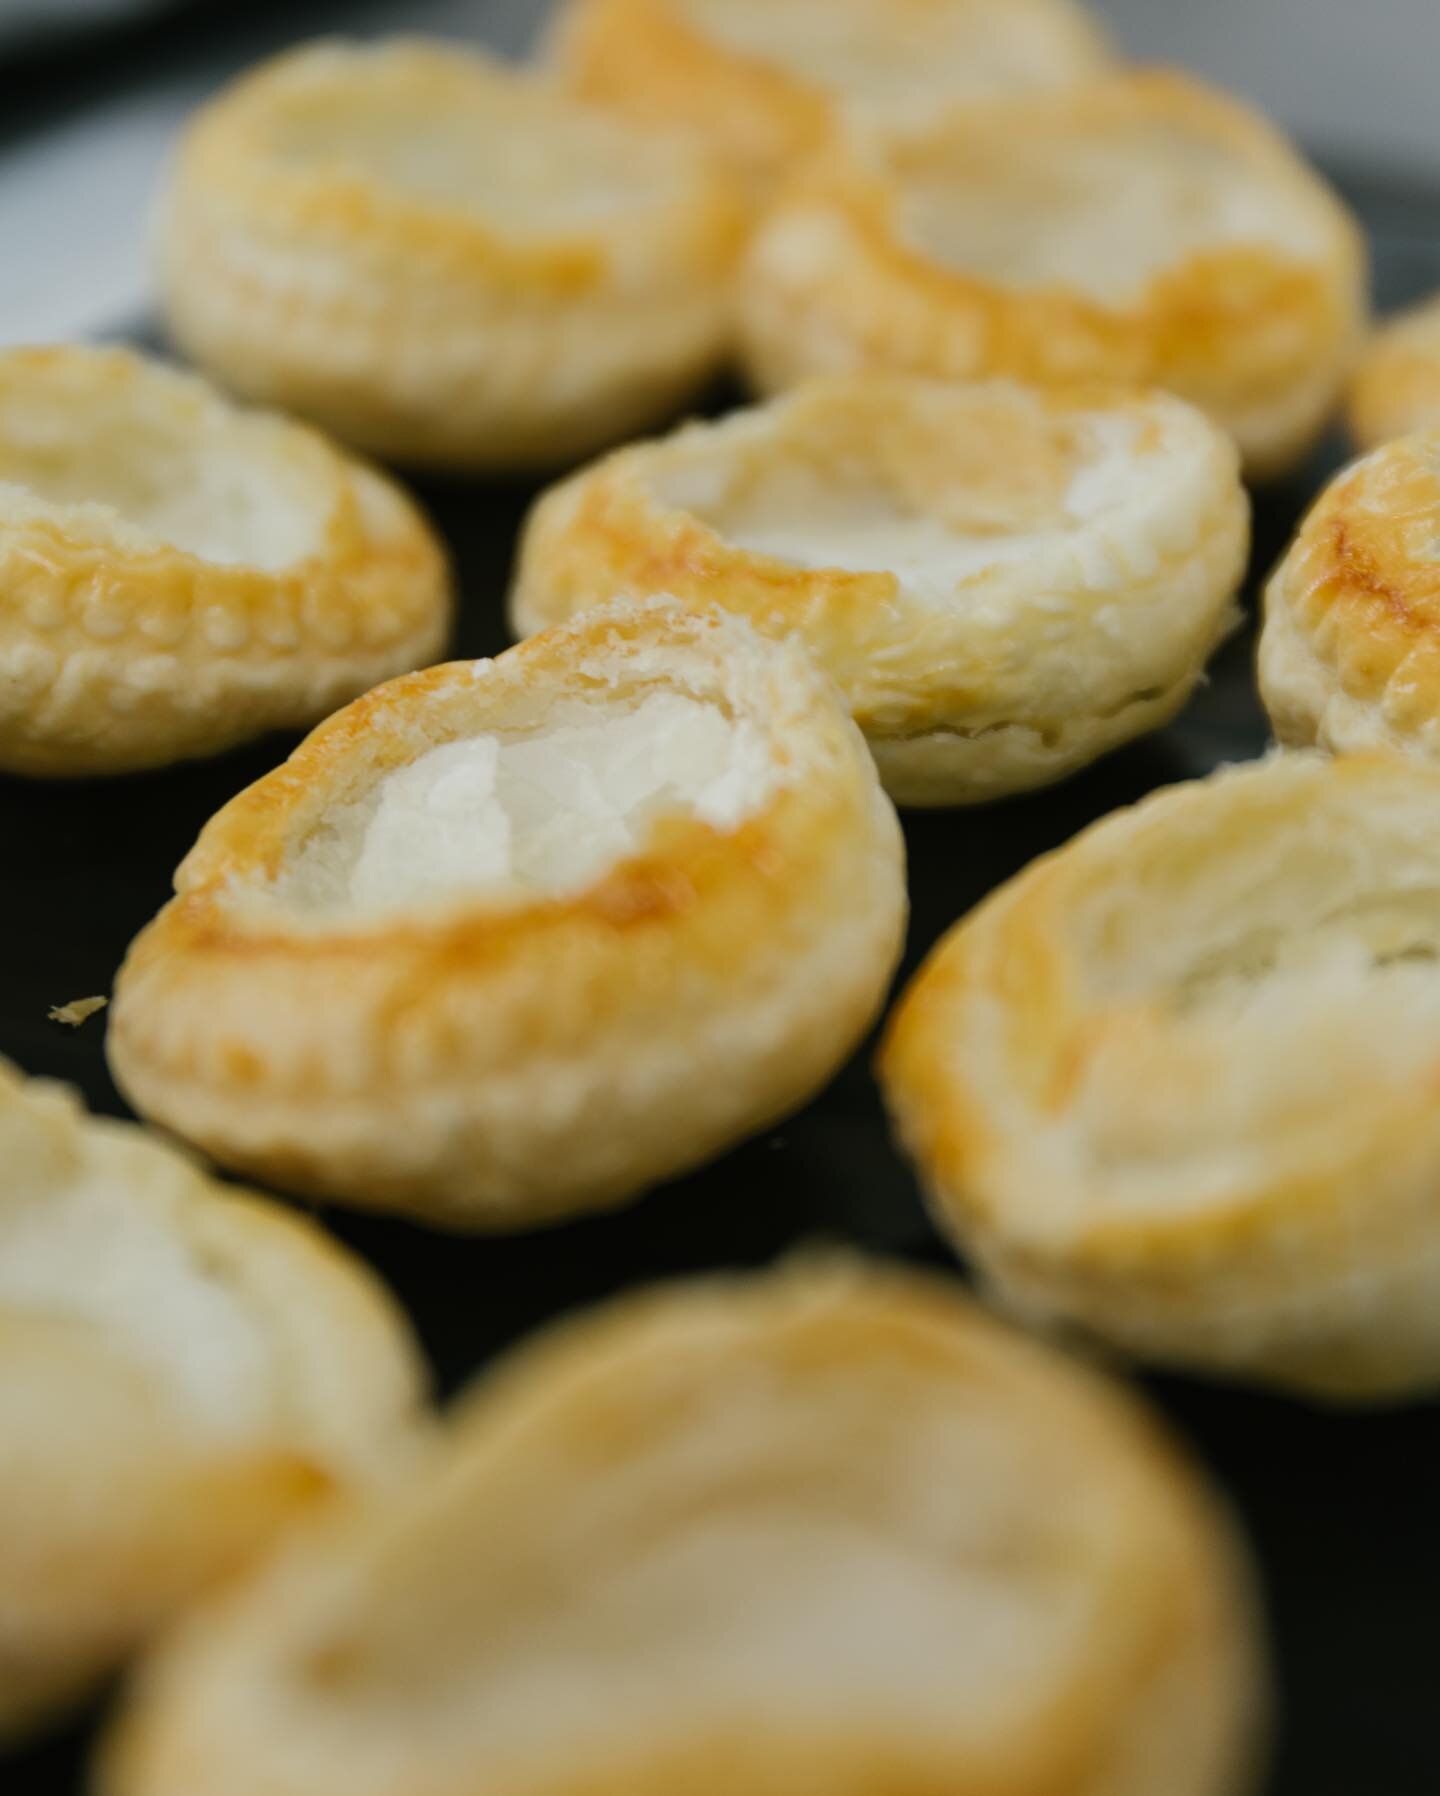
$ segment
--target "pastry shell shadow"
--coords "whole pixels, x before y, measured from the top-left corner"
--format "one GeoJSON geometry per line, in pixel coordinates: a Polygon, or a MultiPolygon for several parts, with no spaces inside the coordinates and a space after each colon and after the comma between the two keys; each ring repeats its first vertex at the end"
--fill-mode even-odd
{"type": "Polygon", "coordinates": [[[865,374],[808,382],[769,404],[618,451],[544,494],[527,522],[511,604],[512,625],[522,636],[614,596],[663,593],[742,614],[767,634],[800,638],[845,694],[895,802],[920,806],[983,801],[1057,780],[1175,713],[1189,695],[1211,650],[1232,625],[1249,544],[1248,508],[1232,443],[1193,409],[1167,396],[1082,386],[1047,391],[1005,382],[954,384],[897,375],[865,374]]]}
{"type": "Polygon", "coordinates": [[[889,1023],[879,1066],[891,1114],[933,1200],[935,1216],[1002,1301],[1028,1320],[1078,1331],[1142,1359],[1276,1385],[1326,1400],[1386,1402],[1440,1387],[1440,1243],[1432,1200],[1440,1175],[1440,1114],[1433,1099],[1440,1056],[1440,773],[1388,754],[1339,758],[1288,752],[1159,793],[1098,823],[1009,882],[946,936],[904,994],[889,1023]]]}
{"type": "Polygon", "coordinates": [[[203,1774],[207,1796],[442,1796],[483,1787],[490,1796],[925,1796],[971,1790],[1030,1796],[1232,1796],[1251,1790],[1266,1683],[1244,1556],[1214,1495],[1131,1396],[999,1325],[940,1279],[840,1261],[632,1296],[525,1347],[465,1402],[422,1479],[314,1536],[167,1645],[141,1676],[102,1757],[102,1796],[191,1796],[203,1774]]]}
{"type": "Polygon", "coordinates": [[[725,172],[685,146],[661,147],[623,124],[592,113],[538,78],[456,45],[399,38],[366,45],[327,40],[283,55],[240,79],[200,111],[183,137],[162,205],[159,266],[167,325],[188,355],[238,392],[308,416],[366,451],[411,464],[471,471],[543,466],[577,457],[664,417],[715,370],[727,349],[732,274],[745,226],[745,207],[725,172]]]}
{"type": "Polygon", "coordinates": [[[120,349],[74,345],[0,353],[0,769],[35,776],[111,775],[210,754],[271,729],[308,725],[381,680],[434,659],[448,632],[452,596],[445,554],[417,509],[395,484],[310,431],[272,415],[237,410],[196,377],[120,349]]]}
{"type": "MultiPolygon", "coordinates": [[[[112,1069],[135,1105],[228,1165],[298,1190],[458,1228],[518,1228],[617,1202],[712,1155],[803,1102],[840,1065],[876,1012],[900,949],[906,914],[902,838],[860,737],[830,685],[798,648],[762,641],[742,620],[659,604],[602,608],[487,662],[450,664],[388,684],[329,720],[285,764],[230,803],[209,823],[177,875],[177,896],[134,943],[118,979],[108,1040],[112,1069]],[[649,817],[632,842],[559,890],[525,883],[464,891],[385,914],[356,914],[343,894],[357,857],[344,831],[382,802],[386,781],[438,746],[542,739],[556,714],[620,721],[648,696],[691,707],[707,728],[733,729],[761,788],[722,821],[676,803],[649,817]],[[329,857],[340,869],[337,905],[311,904],[298,868],[329,857]]],[[[576,798],[568,834],[584,834],[587,801],[576,798]]],[[[687,754],[683,731],[661,757],[687,754]]],[[[516,824],[517,853],[532,839],[516,824]]]]}
{"type": "Polygon", "coordinates": [[[422,1377],[413,1340],[397,1309],[368,1272],[312,1225],[261,1199],[218,1187],[181,1155],[133,1126],[88,1118],[67,1090],[22,1077],[0,1061],[0,1435],[0,1568],[5,1594],[0,1640],[0,1740],[24,1732],[91,1688],[199,1594],[236,1571],[327,1492],[396,1475],[418,1442],[422,1377]]]}
{"type": "Polygon", "coordinates": [[[749,374],[760,391],[774,391],[812,374],[878,367],[951,377],[1005,375],[1042,381],[1091,378],[1162,387],[1194,402],[1237,438],[1252,476],[1276,476],[1300,461],[1319,436],[1340,395],[1366,316],[1363,237],[1343,204],[1275,129],[1237,101],[1174,72],[1129,71],[1063,93],[966,109],[927,126],[855,136],[804,163],[786,183],[750,248],[740,281],[740,336],[749,374]]]}

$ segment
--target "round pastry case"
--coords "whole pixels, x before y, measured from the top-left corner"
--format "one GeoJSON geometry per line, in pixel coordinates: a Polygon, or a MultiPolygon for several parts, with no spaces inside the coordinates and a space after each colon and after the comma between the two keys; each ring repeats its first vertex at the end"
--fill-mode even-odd
{"type": "MultiPolygon", "coordinates": [[[[1260,1559],[1277,1672],[1280,1715],[1268,1796],[1421,1795],[1440,1787],[1440,1734],[1433,1728],[1432,1615],[1440,1603],[1440,1552],[1432,1540],[1440,1487],[1437,1414],[1429,1405],[1351,1413],[1189,1380],[1149,1378],[1145,1384],[1233,1499],[1260,1559]]],[[[411,1312],[445,1393],[526,1332],[562,1312],[666,1274],[764,1263],[799,1243],[836,1240],[946,1268],[954,1264],[926,1218],[911,1174],[890,1141],[871,1069],[873,1038],[809,1108],[718,1161],[619,1212],[528,1235],[465,1239],[337,1210],[325,1217],[338,1236],[373,1262],[411,1312]]],[[[104,1014],[71,1029],[47,1019],[50,1007],[106,991],[129,941],[168,896],[172,872],[211,812],[287,754],[295,738],[273,737],[254,747],[165,772],[101,782],[0,781],[0,923],[6,944],[0,1049],[29,1072],[73,1081],[98,1111],[126,1115],[104,1065],[104,1014]]],[[[1302,472],[1258,493],[1246,627],[1223,648],[1198,693],[1175,723],[1050,790],[980,808],[905,814],[913,914],[901,981],[956,918],[1003,880],[1101,815],[1153,788],[1262,753],[1269,736],[1253,678],[1255,593],[1309,502],[1348,450],[1337,434],[1302,472]]],[[[536,489],[532,484],[423,480],[416,488],[455,555],[462,601],[455,653],[478,656],[507,647],[505,597],[517,530],[536,489]]],[[[1386,312],[1440,285],[1440,194],[1341,179],[1371,230],[1379,306],[1386,312]]],[[[5,1796],[47,1796],[81,1790],[94,1716],[85,1716],[0,1763],[5,1796]]],[[[715,410],[739,396],[713,394],[715,410]]]]}

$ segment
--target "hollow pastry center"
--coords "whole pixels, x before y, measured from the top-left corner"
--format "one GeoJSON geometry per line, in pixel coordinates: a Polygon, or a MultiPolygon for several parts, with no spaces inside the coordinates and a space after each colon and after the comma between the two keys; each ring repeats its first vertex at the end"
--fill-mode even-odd
{"type": "Polygon", "coordinates": [[[1321,251],[1306,207],[1272,185],[1264,172],[1213,138],[1179,124],[1137,120],[1098,136],[1026,138],[1022,132],[973,137],[902,175],[899,220],[902,235],[923,254],[957,271],[1016,288],[1064,287],[1106,304],[1131,300],[1155,276],[1205,251],[1244,245],[1307,259],[1321,251]]]}
{"type": "Polygon", "coordinates": [[[27,385],[0,387],[0,519],[44,518],[135,553],[170,546],[212,563],[278,570],[306,559],[320,548],[331,501],[307,459],[296,455],[290,435],[268,421],[224,413],[159,376],[107,391],[108,382],[49,392],[27,385]]]}
{"type": "Polygon", "coordinates": [[[1084,1663],[1117,1533],[1109,1494],[1088,1469],[1068,1464],[1066,1434],[1039,1439],[1001,1394],[892,1371],[879,1344],[875,1362],[825,1376],[802,1351],[793,1388],[786,1370],[737,1357],[692,1391],[681,1373],[650,1412],[632,1403],[612,1437],[572,1415],[538,1449],[546,1473],[492,1507],[483,1482],[451,1489],[404,1541],[395,1541],[351,1612],[333,1611],[319,1662],[345,1668],[311,1687],[318,1713],[390,1712],[400,1690],[424,1702],[423,1724],[438,1737],[481,1742],[499,1764],[632,1751],[738,1722],[761,1729],[843,1725],[853,1715],[983,1744],[1034,1722],[1084,1663]],[[1071,1495],[1065,1505],[1040,1500],[1059,1478],[1071,1495]],[[615,1441],[598,1472],[589,1455],[602,1437],[615,1441]],[[435,1549],[453,1527],[455,1551],[435,1549]],[[480,1550],[458,1550],[478,1530],[480,1550]]]}
{"type": "Polygon", "coordinates": [[[557,707],[544,728],[524,735],[481,735],[438,746],[383,780],[366,811],[343,830],[341,890],[329,889],[350,913],[382,915],[465,895],[556,894],[582,888],[620,860],[642,849],[655,819],[666,813],[685,812],[719,828],[730,828],[762,803],[775,775],[768,743],[758,727],[688,695],[665,690],[649,692],[630,705],[574,702],[557,707]]]}
{"type": "Polygon", "coordinates": [[[684,506],[736,548],[803,568],[892,573],[912,600],[937,606],[958,598],[967,579],[995,568],[1044,556],[1105,513],[1134,499],[1136,426],[1129,418],[1092,416],[1050,433],[1040,421],[996,413],[989,428],[975,430],[977,453],[961,453],[955,440],[927,455],[922,432],[913,445],[880,432],[862,449],[854,425],[833,440],[804,443],[793,456],[767,458],[763,466],[739,461],[721,443],[656,482],[661,501],[684,506]]]}
{"type": "Polygon", "coordinates": [[[180,1397],[197,1423],[219,1435],[247,1434],[261,1430],[271,1418],[272,1369],[262,1324],[218,1269],[206,1264],[166,1205],[152,1210],[116,1191],[103,1175],[82,1166],[72,1181],[31,1193],[11,1193],[0,1206],[0,1309],[9,1314],[80,1323],[95,1331],[95,1352],[144,1366],[162,1386],[180,1397]]]}
{"type": "Polygon", "coordinates": [[[348,80],[322,95],[307,92],[305,103],[280,112],[271,128],[270,154],[294,167],[326,168],[398,191],[410,199],[469,215],[516,238],[540,237],[555,231],[602,224],[654,200],[669,185],[665,164],[609,123],[499,79],[482,79],[462,90],[388,81],[358,60],[348,80]]]}
{"type": "Polygon", "coordinates": [[[683,10],[702,32],[731,49],[779,67],[806,83],[840,95],[853,109],[876,118],[913,123],[917,115],[958,100],[1055,85],[1073,77],[1092,57],[1081,53],[1081,36],[1067,18],[1058,32],[1056,13],[1028,4],[991,4],[986,0],[919,0],[779,0],[683,0],[683,10]]]}
{"type": "MultiPolygon", "coordinates": [[[[1440,869],[1411,869],[1392,888],[1357,879],[1348,855],[1385,857],[1385,850],[1361,835],[1337,853],[1315,853],[1276,827],[1271,864],[1236,869],[1218,852],[1212,877],[1189,897],[1155,893],[1132,902],[1154,908],[1148,924],[1136,915],[1086,969],[1089,1000],[1058,1053],[1073,1053],[1060,1125],[1077,1125],[1090,1156],[1105,1168],[1104,1202],[1127,1201],[1126,1172],[1137,1175],[1136,1193],[1145,1203],[1166,1192],[1177,1202],[1230,1191],[1253,1165],[1323,1152],[1326,1139],[1348,1135],[1358,1114],[1376,1116],[1432,1101],[1433,1067],[1440,1062],[1440,869]]],[[[1125,877],[1145,893],[1145,869],[1137,863],[1125,877]]],[[[1123,927],[1107,906],[1107,933],[1123,927]]]]}

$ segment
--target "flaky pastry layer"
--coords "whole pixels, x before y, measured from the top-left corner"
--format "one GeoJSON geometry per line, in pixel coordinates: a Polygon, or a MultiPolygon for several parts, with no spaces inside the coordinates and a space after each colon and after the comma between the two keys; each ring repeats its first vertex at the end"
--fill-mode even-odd
{"type": "Polygon", "coordinates": [[[839,1262],[632,1296],[523,1350],[478,1390],[409,1489],[352,1512],[176,1637],[141,1678],[104,1758],[104,1796],[234,1796],[588,1796],[923,1796],[982,1790],[992,1796],[1227,1796],[1250,1788],[1265,1683],[1243,1561],[1216,1499],[1131,1397],[997,1324],[939,1279],[839,1262]]]}
{"type": "Polygon", "coordinates": [[[327,1491],[391,1476],[410,1455],[422,1380],[413,1340],[399,1313],[368,1272],[314,1227],[270,1203],[216,1186],[183,1156],[132,1126],[87,1118],[65,1089],[29,1080],[0,1064],[0,1541],[0,1738],[20,1732],[99,1680],[199,1593],[236,1570],[327,1491]]]}
{"type": "Polygon", "coordinates": [[[866,736],[890,795],[902,804],[973,803],[1055,780],[1175,712],[1187,697],[1217,639],[1229,628],[1248,549],[1248,509],[1232,444],[1191,408],[1168,397],[1077,387],[1053,392],[1006,383],[954,384],[872,373],[810,382],[771,404],[620,451],[551,490],[537,505],[526,528],[510,610],[517,633],[526,634],[615,596],[670,593],[695,606],[724,606],[773,636],[798,635],[838,684],[866,736]]]}
{"type": "Polygon", "coordinates": [[[1084,377],[1163,387],[1197,404],[1238,439],[1249,472],[1268,477],[1295,463],[1313,443],[1335,405],[1365,318],[1365,257],[1360,232],[1341,202],[1274,129],[1239,103],[1176,73],[1139,70],[1062,93],[959,111],[933,124],[856,137],[805,162],[786,184],[750,249],[741,280],[741,338],[752,381],[769,392],[811,374],[880,367],[951,377],[1002,375],[1045,381],[1084,377]]]}
{"type": "Polygon", "coordinates": [[[1440,773],[1387,754],[1341,758],[1288,753],[1163,791],[1102,821],[1010,882],[947,935],[903,997],[882,1050],[881,1075],[900,1136],[916,1159],[940,1220],[1004,1300],[1030,1319],[1080,1329],[1136,1355],[1347,1400],[1392,1398],[1440,1383],[1440,1237],[1433,1198],[1440,1180],[1440,1119],[1434,1100],[1440,1029],[1440,773]]]}
{"type": "Polygon", "coordinates": [[[286,763],[217,813],[176,875],[177,896],[134,943],[116,986],[108,1045],[114,1071],[136,1106],[229,1164],[294,1188],[460,1228],[512,1228],[615,1202],[712,1154],[802,1102],[844,1059],[882,1000],[905,927],[903,852],[897,824],[860,737],[831,686],[798,648],[763,642],[742,620],[655,605],[600,609],[488,662],[453,664],[391,683],[329,720],[286,763]],[[565,890],[456,891],[451,900],[380,918],[301,902],[298,868],[321,860],[335,831],[374,802],[380,781],[437,746],[490,733],[521,740],[581,704],[625,713],[654,694],[684,695],[740,724],[768,770],[762,796],[724,823],[675,807],[651,818],[634,848],[565,890]]]}
{"type": "Polygon", "coordinates": [[[379,681],[435,659],[448,631],[451,587],[443,551],[418,511],[394,484],[307,430],[273,416],[233,409],[204,382],[124,350],[72,345],[0,352],[0,770],[41,775],[107,775],[208,754],[273,728],[308,725],[379,681]]]}
{"type": "Polygon", "coordinates": [[[1097,25],[1067,0],[811,0],[575,0],[560,13],[550,39],[550,57],[571,90],[648,128],[700,137],[725,155],[757,194],[764,195],[792,161],[853,123],[906,122],[966,101],[1054,88],[1094,75],[1106,65],[1109,54],[1097,25]]]}
{"type": "Polygon", "coordinates": [[[660,149],[625,125],[596,115],[532,77],[457,46],[403,39],[362,46],[327,40],[286,54],[241,79],[200,112],[183,139],[163,207],[161,273],[168,323],[187,353],[238,391],[303,413],[367,450],[411,463],[477,469],[552,463],[588,452],[662,417],[715,368],[729,332],[730,280],[745,211],[727,176],[688,148],[660,149]]]}
{"type": "Polygon", "coordinates": [[[1340,473],[1314,505],[1268,584],[1257,662],[1261,693],[1279,741],[1290,746],[1317,746],[1339,752],[1386,748],[1432,761],[1440,758],[1440,565],[1435,552],[1440,533],[1440,432],[1439,428],[1383,445],[1340,473]]]}

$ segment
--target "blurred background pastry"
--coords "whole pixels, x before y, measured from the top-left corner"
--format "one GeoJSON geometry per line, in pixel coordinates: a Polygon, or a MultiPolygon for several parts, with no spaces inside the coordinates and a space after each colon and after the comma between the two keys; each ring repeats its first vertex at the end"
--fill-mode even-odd
{"type": "Polygon", "coordinates": [[[102,1796],[191,1796],[202,1766],[208,1796],[406,1796],[484,1788],[489,1796],[574,1796],[603,1789],[638,1796],[916,1796],[976,1790],[1043,1796],[1239,1796],[1254,1789],[1266,1680],[1244,1559],[1217,1499],[1134,1398],[993,1322],[947,1284],[902,1271],[845,1262],[688,1284],[628,1298],[524,1348],[466,1400],[420,1476],[388,1500],[358,1506],[176,1637],[140,1678],[103,1759],[102,1796]]]}

